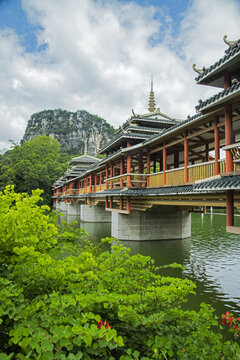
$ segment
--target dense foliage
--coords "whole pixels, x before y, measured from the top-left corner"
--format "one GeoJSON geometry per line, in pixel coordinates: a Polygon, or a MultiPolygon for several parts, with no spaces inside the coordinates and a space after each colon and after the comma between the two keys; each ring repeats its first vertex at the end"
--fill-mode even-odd
{"type": "Polygon", "coordinates": [[[43,196],[45,204],[50,204],[52,192],[52,185],[56,179],[63,175],[67,167],[67,162],[69,161],[69,157],[61,152],[61,147],[57,140],[47,136],[38,136],[26,142],[21,146],[15,143],[12,150],[10,150],[0,158],[0,189],[4,189],[7,184],[14,184],[16,192],[27,192],[29,195],[33,189],[39,188],[44,190],[44,194],[43,196]]]}
{"type": "Polygon", "coordinates": [[[218,323],[210,306],[203,304],[198,312],[182,310],[181,305],[194,290],[195,286],[190,280],[165,277],[158,274],[151,258],[138,255],[130,256],[129,250],[112,242],[109,251],[98,246],[94,247],[89,243],[83,230],[75,229],[71,225],[57,226],[55,216],[47,214],[47,206],[38,207],[41,190],[33,191],[32,196],[16,193],[8,186],[4,193],[0,194],[0,314],[1,329],[0,342],[0,359],[85,359],[130,359],[182,359],[186,360],[203,359],[240,359],[240,352],[238,344],[232,340],[224,339],[219,331],[218,323]]]}

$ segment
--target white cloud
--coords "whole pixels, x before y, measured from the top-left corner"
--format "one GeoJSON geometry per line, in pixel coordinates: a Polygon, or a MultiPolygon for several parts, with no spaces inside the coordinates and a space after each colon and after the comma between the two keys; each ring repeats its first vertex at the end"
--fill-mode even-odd
{"type": "Polygon", "coordinates": [[[161,9],[150,6],[143,7],[134,2],[75,0],[23,0],[23,5],[31,22],[39,24],[42,28],[37,35],[39,44],[47,44],[46,49],[40,53],[26,53],[20,44],[20,40],[17,34],[10,30],[0,30],[1,57],[0,62],[0,122],[2,128],[0,142],[5,142],[10,138],[18,141],[22,136],[28,119],[33,112],[51,108],[61,108],[73,111],[83,109],[101,116],[117,127],[130,116],[132,107],[138,113],[145,112],[147,107],[151,73],[154,77],[154,87],[156,100],[162,111],[170,115],[182,118],[194,113],[194,108],[199,98],[204,98],[217,91],[195,85],[194,79],[196,76],[191,67],[194,62],[200,67],[210,65],[223,55],[226,46],[221,39],[225,33],[231,38],[239,38],[238,21],[240,13],[238,2],[233,0],[211,0],[211,7],[207,0],[193,0],[184,15],[179,34],[172,36],[171,29],[172,19],[162,10],[161,23],[154,17],[155,13],[161,14],[161,9]],[[153,41],[158,37],[162,42],[153,41]]]}

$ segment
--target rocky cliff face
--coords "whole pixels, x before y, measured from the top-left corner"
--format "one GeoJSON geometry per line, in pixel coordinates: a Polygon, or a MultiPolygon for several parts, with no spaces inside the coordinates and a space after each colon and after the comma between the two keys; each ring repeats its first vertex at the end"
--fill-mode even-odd
{"type": "Polygon", "coordinates": [[[83,110],[79,110],[76,112],[69,112],[65,110],[58,109],[56,110],[46,110],[33,114],[28,122],[22,141],[22,143],[33,138],[35,135],[47,135],[57,139],[60,143],[64,151],[69,154],[83,154],[86,149],[88,154],[93,156],[96,155],[99,149],[103,147],[113,138],[114,128],[103,119],[95,115],[93,115],[83,110]]]}

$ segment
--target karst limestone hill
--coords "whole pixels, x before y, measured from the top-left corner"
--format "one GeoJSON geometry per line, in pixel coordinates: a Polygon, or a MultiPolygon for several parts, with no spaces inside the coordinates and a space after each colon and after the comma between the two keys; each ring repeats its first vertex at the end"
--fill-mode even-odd
{"type": "Polygon", "coordinates": [[[60,109],[54,110],[46,110],[33,114],[28,122],[22,141],[22,143],[33,138],[34,136],[41,135],[47,135],[57,139],[61,145],[65,153],[73,155],[78,154],[82,154],[85,152],[93,156],[97,154],[98,150],[106,145],[113,137],[115,129],[105,120],[97,115],[93,115],[84,110],[79,110],[75,112],[71,112],[60,109]]]}

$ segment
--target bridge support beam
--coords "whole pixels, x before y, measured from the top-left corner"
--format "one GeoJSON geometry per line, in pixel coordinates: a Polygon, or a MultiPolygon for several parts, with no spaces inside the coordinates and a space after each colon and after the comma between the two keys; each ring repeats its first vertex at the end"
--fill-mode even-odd
{"type": "Polygon", "coordinates": [[[81,221],[86,222],[100,222],[104,223],[111,222],[111,212],[105,211],[105,209],[104,205],[97,205],[93,206],[85,205],[81,205],[80,212],[81,216],[80,214],[81,221]]]}
{"type": "Polygon", "coordinates": [[[152,240],[183,239],[191,236],[191,216],[190,211],[182,210],[175,206],[159,206],[157,207],[146,211],[146,212],[134,210],[128,215],[116,213],[112,213],[111,235],[120,240],[128,240],[137,241],[152,240]]]}

